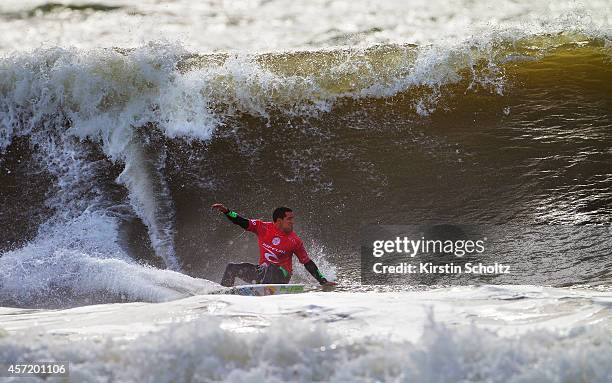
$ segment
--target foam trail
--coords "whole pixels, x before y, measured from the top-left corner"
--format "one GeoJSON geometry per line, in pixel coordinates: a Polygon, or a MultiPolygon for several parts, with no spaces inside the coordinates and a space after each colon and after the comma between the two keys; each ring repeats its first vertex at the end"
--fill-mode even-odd
{"type": "Polygon", "coordinates": [[[143,301],[156,302],[170,300],[208,291],[217,285],[206,280],[193,278],[170,270],[161,270],[136,263],[118,245],[118,224],[116,218],[100,212],[87,210],[77,217],[54,225],[47,224],[43,226],[37,238],[22,248],[3,253],[0,259],[0,305],[19,307],[67,307],[84,304],[118,301],[143,301]]]}

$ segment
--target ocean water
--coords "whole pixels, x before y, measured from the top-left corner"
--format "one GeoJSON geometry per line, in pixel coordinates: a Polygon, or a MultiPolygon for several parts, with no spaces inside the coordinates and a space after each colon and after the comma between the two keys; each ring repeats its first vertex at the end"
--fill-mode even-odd
{"type": "MultiPolygon", "coordinates": [[[[94,2],[3,1],[0,5],[0,360],[71,360],[71,381],[397,381],[604,382],[612,380],[612,372],[604,361],[610,358],[612,255],[612,46],[609,1],[558,2],[413,1],[409,2],[145,1],[118,0],[94,2]],[[390,286],[365,285],[360,278],[360,229],[368,224],[416,225],[426,223],[479,224],[505,237],[485,260],[513,265],[511,275],[434,278],[390,286]],[[296,211],[297,231],[324,274],[340,282],[336,292],[260,298],[214,295],[227,262],[254,261],[257,241],[208,207],[219,201],[248,217],[268,219],[275,206],[288,205],[296,211]]],[[[311,285],[316,282],[296,263],[292,281],[311,285]]]]}

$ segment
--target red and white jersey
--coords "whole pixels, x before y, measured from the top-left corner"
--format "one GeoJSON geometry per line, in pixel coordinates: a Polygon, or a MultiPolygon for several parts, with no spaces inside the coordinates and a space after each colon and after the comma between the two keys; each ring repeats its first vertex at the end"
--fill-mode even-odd
{"type": "Polygon", "coordinates": [[[290,273],[292,272],[292,254],[296,255],[300,263],[304,264],[311,260],[310,259],[304,247],[301,239],[293,232],[288,234],[276,228],[273,222],[266,222],[255,219],[249,219],[249,225],[247,230],[257,234],[260,253],[259,264],[275,264],[282,267],[290,273]]]}

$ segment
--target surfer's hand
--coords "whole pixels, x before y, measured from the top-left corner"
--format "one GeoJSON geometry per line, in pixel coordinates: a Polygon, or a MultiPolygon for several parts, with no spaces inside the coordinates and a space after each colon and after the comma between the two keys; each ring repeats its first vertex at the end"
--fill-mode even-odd
{"type": "Polygon", "coordinates": [[[224,206],[224,205],[220,203],[216,203],[211,206],[211,209],[215,209],[225,214],[226,213],[230,210],[224,206]]]}

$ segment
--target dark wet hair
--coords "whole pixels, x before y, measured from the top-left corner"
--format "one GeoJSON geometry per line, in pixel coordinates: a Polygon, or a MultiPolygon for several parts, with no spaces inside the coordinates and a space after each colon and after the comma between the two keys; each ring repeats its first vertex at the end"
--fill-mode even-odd
{"type": "Polygon", "coordinates": [[[274,222],[278,219],[284,219],[286,214],[286,212],[292,212],[292,209],[291,209],[287,207],[279,207],[275,209],[272,216],[274,222]]]}

